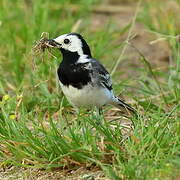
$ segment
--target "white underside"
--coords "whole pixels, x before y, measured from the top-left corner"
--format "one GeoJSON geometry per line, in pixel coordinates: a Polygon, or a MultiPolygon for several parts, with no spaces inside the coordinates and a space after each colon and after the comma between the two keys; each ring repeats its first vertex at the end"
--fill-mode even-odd
{"type": "Polygon", "coordinates": [[[92,106],[100,107],[106,104],[111,104],[113,99],[114,99],[114,95],[113,92],[108,90],[108,89],[101,87],[93,87],[93,86],[89,84],[85,86],[81,89],[74,88],[73,86],[64,86],[61,82],[60,85],[64,94],[68,100],[73,106],[80,107],[94,107],[92,106]]]}

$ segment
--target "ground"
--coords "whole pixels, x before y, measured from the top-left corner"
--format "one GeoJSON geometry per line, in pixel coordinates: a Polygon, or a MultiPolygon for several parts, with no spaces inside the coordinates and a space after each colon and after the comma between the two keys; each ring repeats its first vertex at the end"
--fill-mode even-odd
{"type": "Polygon", "coordinates": [[[167,0],[163,1],[157,0],[153,2],[147,0],[142,2],[133,0],[126,1],[111,0],[103,1],[87,4],[81,0],[74,4],[70,1],[61,3],[48,1],[43,6],[42,1],[38,0],[37,4],[30,0],[25,0],[22,4],[18,1],[14,3],[0,2],[4,14],[0,18],[0,27],[2,27],[1,51],[0,60],[1,87],[0,94],[2,98],[0,116],[0,168],[0,179],[5,180],[13,179],[40,180],[56,179],[63,180],[76,180],[85,179],[89,180],[130,179],[165,179],[176,180],[180,179],[178,171],[179,164],[178,153],[179,118],[178,103],[179,95],[178,91],[179,63],[179,44],[177,36],[180,28],[178,13],[180,9],[179,1],[167,0]],[[57,101],[63,97],[55,80],[53,71],[59,62],[54,61],[50,62],[45,61],[52,56],[46,53],[43,61],[38,60],[29,52],[32,48],[34,40],[38,40],[41,33],[45,31],[49,33],[52,38],[60,33],[68,30],[82,32],[89,42],[95,57],[101,60],[111,73],[118,61],[116,70],[112,75],[115,92],[138,110],[144,116],[134,120],[137,127],[132,128],[131,117],[121,117],[118,109],[111,107],[104,107],[105,120],[98,126],[92,120],[97,119],[89,112],[83,112],[81,117],[77,117],[66,100],[57,101]],[[9,13],[8,5],[13,10],[9,13]],[[18,7],[17,13],[13,6],[18,7]],[[116,123],[112,122],[117,119],[116,123]],[[46,12],[48,6],[48,14],[46,12]]]}

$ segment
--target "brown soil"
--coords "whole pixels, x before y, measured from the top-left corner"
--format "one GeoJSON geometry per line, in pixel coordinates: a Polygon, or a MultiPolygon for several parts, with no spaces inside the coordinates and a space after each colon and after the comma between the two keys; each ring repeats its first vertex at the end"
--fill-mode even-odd
{"type": "MultiPolygon", "coordinates": [[[[78,180],[82,179],[93,180],[93,179],[100,180],[108,180],[104,175],[102,171],[94,169],[95,170],[88,170],[84,168],[80,168],[76,170],[66,171],[59,171],[57,170],[48,172],[48,171],[37,170],[33,169],[28,169],[13,167],[11,167],[4,170],[2,168],[0,171],[0,180],[8,180],[13,179],[22,180],[78,180]]],[[[167,42],[163,40],[152,44],[149,42],[156,40],[157,36],[147,31],[143,24],[137,21],[133,30],[133,34],[136,34],[135,38],[130,42],[135,45],[150,62],[154,68],[160,67],[165,69],[169,65],[169,61],[170,51],[167,42]]],[[[109,21],[113,21],[115,27],[120,29],[124,27],[132,21],[135,11],[136,5],[132,4],[131,0],[127,1],[123,1],[120,5],[117,0],[110,0],[106,2],[113,6],[113,5],[121,7],[122,13],[119,7],[115,13],[111,11],[106,12],[105,10],[100,12],[96,11],[92,13],[91,20],[91,27],[97,27],[94,29],[91,30],[96,32],[96,29],[104,27],[109,21]]],[[[139,55],[135,49],[129,46],[125,53],[126,60],[122,61],[118,66],[118,70],[122,72],[122,78],[132,77],[132,70],[139,66],[139,55]]],[[[127,32],[123,36],[119,37],[118,41],[123,42],[127,36],[127,32]]],[[[119,54],[119,51],[116,53],[119,54]]]]}

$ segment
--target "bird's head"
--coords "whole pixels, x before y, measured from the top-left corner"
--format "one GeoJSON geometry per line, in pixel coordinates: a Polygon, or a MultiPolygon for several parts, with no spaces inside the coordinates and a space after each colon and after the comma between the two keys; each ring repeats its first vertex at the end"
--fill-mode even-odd
{"type": "Polygon", "coordinates": [[[62,53],[76,53],[80,56],[83,55],[87,55],[91,57],[91,54],[90,49],[88,45],[81,35],[77,33],[68,33],[70,34],[65,34],[61,35],[54,39],[50,39],[49,38],[47,46],[56,48],[60,49],[62,53]]]}

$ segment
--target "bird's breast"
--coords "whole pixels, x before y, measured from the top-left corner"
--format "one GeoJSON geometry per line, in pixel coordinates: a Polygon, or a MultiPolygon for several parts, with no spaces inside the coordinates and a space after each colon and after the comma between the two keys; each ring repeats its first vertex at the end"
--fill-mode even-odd
{"type": "Polygon", "coordinates": [[[64,86],[71,86],[76,88],[81,89],[91,81],[90,71],[87,69],[82,65],[73,65],[61,64],[58,69],[57,73],[60,81],[64,86]]]}
{"type": "Polygon", "coordinates": [[[60,85],[64,94],[70,103],[75,106],[80,107],[91,107],[95,106],[100,107],[106,104],[111,101],[113,95],[112,92],[105,88],[95,87],[90,84],[83,86],[83,88],[79,89],[70,85],[68,86],[63,85],[60,81],[60,85]]]}

